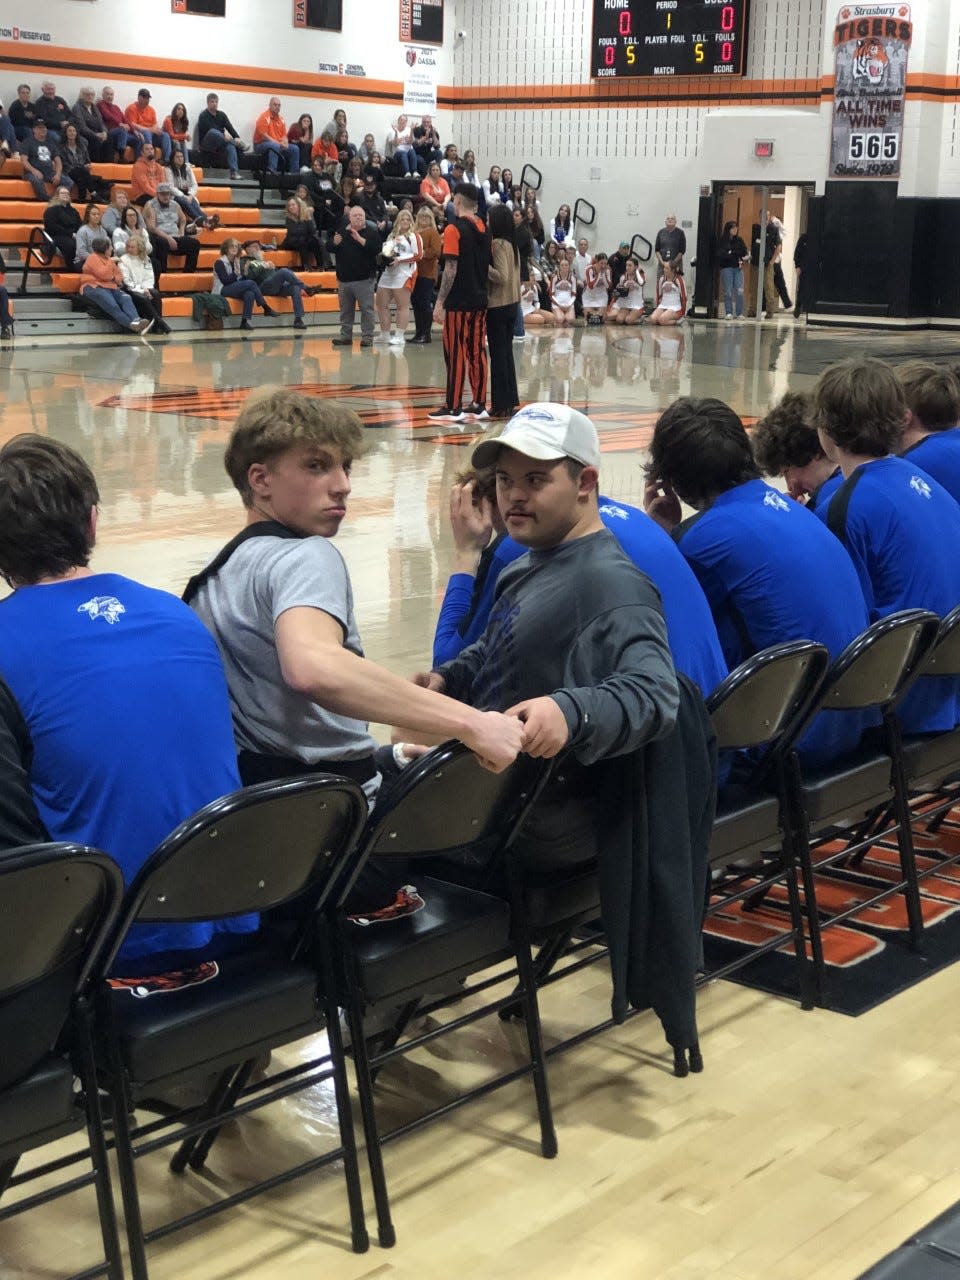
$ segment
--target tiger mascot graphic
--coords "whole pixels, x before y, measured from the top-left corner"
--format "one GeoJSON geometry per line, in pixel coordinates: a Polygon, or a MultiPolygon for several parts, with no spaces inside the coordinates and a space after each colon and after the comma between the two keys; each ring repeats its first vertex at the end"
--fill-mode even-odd
{"type": "Polygon", "coordinates": [[[853,59],[853,80],[864,79],[872,86],[880,85],[885,78],[889,65],[889,58],[883,45],[877,38],[870,38],[861,41],[857,46],[853,59]]]}

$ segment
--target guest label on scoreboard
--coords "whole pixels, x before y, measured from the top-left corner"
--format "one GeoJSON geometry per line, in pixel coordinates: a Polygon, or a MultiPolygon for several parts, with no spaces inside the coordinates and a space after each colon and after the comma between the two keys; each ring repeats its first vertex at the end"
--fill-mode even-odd
{"type": "Polygon", "coordinates": [[[596,78],[744,75],[749,0],[594,0],[591,54],[591,77],[596,78]]]}

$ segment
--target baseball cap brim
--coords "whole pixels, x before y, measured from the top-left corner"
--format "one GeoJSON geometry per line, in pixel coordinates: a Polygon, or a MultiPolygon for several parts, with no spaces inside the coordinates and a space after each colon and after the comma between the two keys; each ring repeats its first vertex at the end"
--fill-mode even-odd
{"type": "Polygon", "coordinates": [[[566,456],[563,450],[550,445],[519,427],[510,432],[510,423],[507,423],[496,436],[481,441],[475,446],[472,456],[472,465],[478,469],[484,469],[495,464],[500,448],[504,447],[512,449],[529,457],[544,461],[554,461],[566,456]]]}

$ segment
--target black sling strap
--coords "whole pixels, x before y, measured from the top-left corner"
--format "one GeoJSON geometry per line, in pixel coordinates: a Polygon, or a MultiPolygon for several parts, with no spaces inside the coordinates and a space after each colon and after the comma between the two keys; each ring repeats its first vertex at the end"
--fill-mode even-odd
{"type": "Polygon", "coordinates": [[[846,546],[846,526],[848,510],[854,489],[864,474],[864,466],[856,469],[834,493],[827,508],[827,525],[831,532],[846,546]]]}
{"type": "Polygon", "coordinates": [[[305,536],[296,532],[276,521],[269,520],[255,523],[247,526],[228,543],[207,566],[189,580],[182,595],[183,602],[190,604],[207,581],[218,573],[229,560],[240,545],[252,538],[266,536],[285,538],[301,538],[305,536]]]}

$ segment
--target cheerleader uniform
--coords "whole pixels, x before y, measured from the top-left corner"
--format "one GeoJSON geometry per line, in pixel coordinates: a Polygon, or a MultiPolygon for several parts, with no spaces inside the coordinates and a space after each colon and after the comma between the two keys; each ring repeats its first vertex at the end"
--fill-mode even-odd
{"type": "Polygon", "coordinates": [[[422,255],[422,245],[419,235],[412,233],[407,236],[399,236],[394,240],[395,248],[394,255],[381,274],[378,284],[378,289],[398,289],[403,288],[412,291],[416,280],[417,272],[416,262],[422,255]]]}
{"type": "Polygon", "coordinates": [[[556,273],[551,280],[549,288],[552,303],[564,309],[573,307],[575,299],[575,281],[571,278],[563,279],[556,273]]]}
{"type": "Polygon", "coordinates": [[[682,279],[668,281],[665,277],[661,277],[658,287],[657,308],[676,312],[679,320],[686,311],[686,295],[682,279]]]}
{"type": "Polygon", "coordinates": [[[615,311],[644,310],[644,304],[643,287],[644,279],[641,274],[637,280],[629,280],[622,276],[618,287],[628,289],[626,296],[615,295],[613,305],[615,311]]]}
{"type": "Polygon", "coordinates": [[[595,308],[606,310],[609,302],[609,293],[611,278],[608,267],[591,264],[586,268],[584,288],[582,296],[582,305],[584,309],[595,308]]]}

